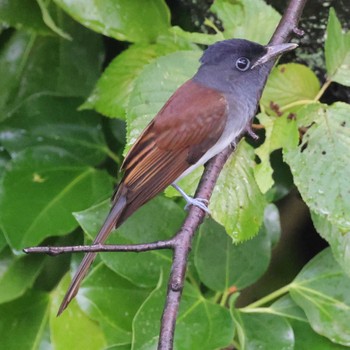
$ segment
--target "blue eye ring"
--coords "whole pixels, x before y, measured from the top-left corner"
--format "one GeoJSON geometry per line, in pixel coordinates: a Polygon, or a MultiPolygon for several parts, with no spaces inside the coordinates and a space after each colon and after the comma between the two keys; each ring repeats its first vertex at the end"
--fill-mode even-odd
{"type": "Polygon", "coordinates": [[[243,72],[249,69],[250,65],[250,60],[248,58],[244,57],[241,57],[237,59],[235,65],[237,69],[243,72]]]}

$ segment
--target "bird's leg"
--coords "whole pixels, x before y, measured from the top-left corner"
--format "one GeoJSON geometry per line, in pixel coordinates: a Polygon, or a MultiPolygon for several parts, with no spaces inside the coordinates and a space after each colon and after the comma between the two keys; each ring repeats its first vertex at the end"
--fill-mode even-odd
{"type": "Polygon", "coordinates": [[[255,140],[258,140],[259,138],[260,137],[256,134],[254,132],[252,128],[252,125],[249,123],[246,127],[246,131],[249,135],[250,136],[255,140]]]}
{"type": "Polygon", "coordinates": [[[193,198],[187,195],[177,184],[173,183],[172,185],[183,197],[186,201],[187,203],[185,207],[185,209],[188,209],[190,205],[193,205],[198,207],[210,215],[211,214],[208,208],[208,200],[201,198],[193,198]]]}

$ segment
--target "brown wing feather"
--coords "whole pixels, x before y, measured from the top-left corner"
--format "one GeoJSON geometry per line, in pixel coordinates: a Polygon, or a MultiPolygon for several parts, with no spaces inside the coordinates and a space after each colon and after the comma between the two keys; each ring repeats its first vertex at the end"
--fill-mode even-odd
{"type": "Polygon", "coordinates": [[[125,172],[122,182],[123,186],[127,188],[127,205],[123,215],[123,221],[143,204],[163,190],[173,182],[190,166],[198,161],[206,151],[212,147],[221,135],[226,124],[227,112],[227,104],[225,96],[216,91],[203,86],[190,80],[178,89],[140,136],[125,158],[122,168],[125,172]]]}

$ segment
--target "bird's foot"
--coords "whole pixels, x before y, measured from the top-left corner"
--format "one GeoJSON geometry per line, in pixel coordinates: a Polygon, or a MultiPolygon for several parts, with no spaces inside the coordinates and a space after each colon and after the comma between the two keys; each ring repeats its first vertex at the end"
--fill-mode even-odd
{"type": "Polygon", "coordinates": [[[178,185],[174,184],[171,185],[183,196],[183,197],[186,201],[185,211],[186,210],[188,210],[191,205],[197,206],[208,214],[211,215],[208,205],[209,201],[205,199],[201,198],[193,198],[187,195],[178,185]]]}
{"type": "Polygon", "coordinates": [[[208,205],[209,201],[203,198],[193,198],[188,196],[187,200],[185,197],[187,203],[185,206],[185,210],[189,210],[189,207],[192,205],[196,206],[204,211],[208,214],[211,215],[208,205]]]}

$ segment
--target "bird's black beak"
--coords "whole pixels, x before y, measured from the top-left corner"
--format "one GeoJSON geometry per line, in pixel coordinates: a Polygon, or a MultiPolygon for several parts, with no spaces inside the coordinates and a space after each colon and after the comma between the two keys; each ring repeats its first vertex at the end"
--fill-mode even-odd
{"type": "Polygon", "coordinates": [[[266,46],[267,52],[260,58],[255,62],[251,68],[252,69],[260,65],[265,63],[279,55],[283,54],[284,53],[295,49],[298,45],[294,43],[285,43],[287,44],[271,45],[266,46]]]}

